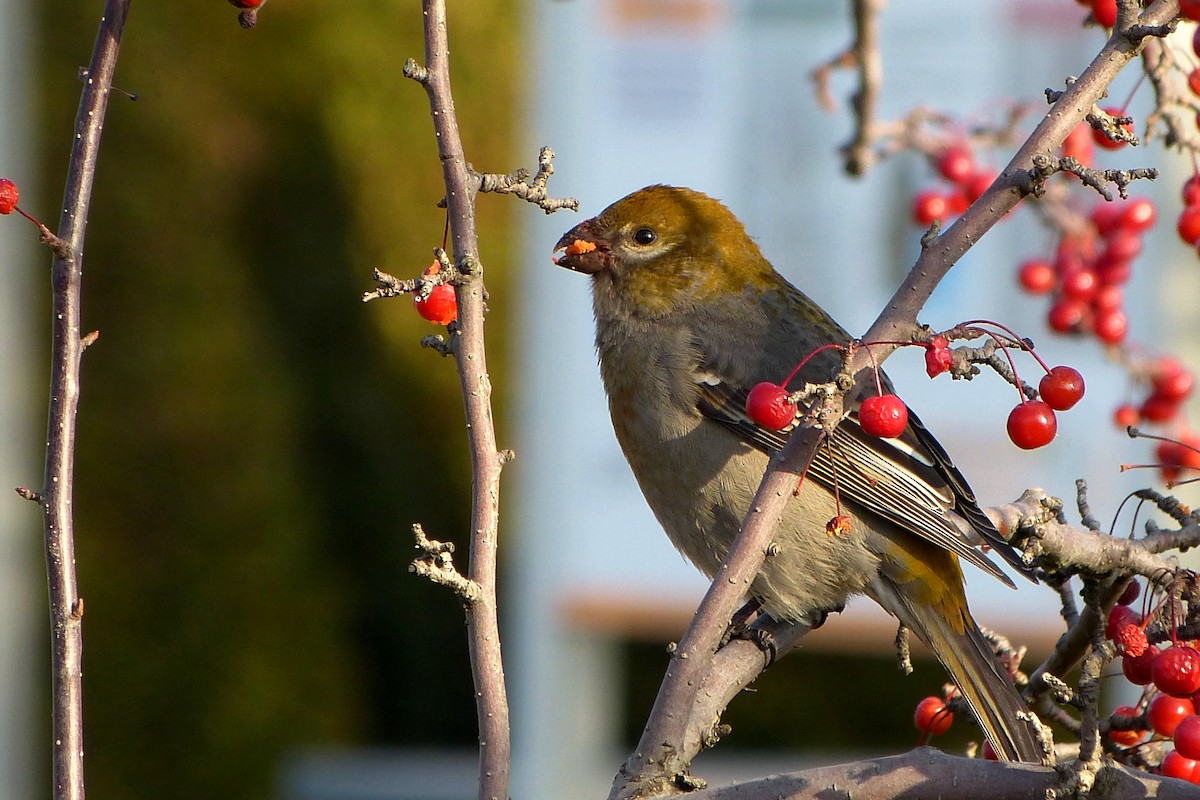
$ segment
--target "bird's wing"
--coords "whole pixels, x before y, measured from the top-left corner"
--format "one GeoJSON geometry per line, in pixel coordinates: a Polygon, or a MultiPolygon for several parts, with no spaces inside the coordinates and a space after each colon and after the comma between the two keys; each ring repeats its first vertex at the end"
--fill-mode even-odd
{"type": "MultiPolygon", "coordinates": [[[[831,491],[835,484],[842,499],[883,518],[950,551],[1013,587],[1011,579],[976,547],[986,542],[1029,578],[1033,576],[979,508],[965,480],[944,451],[910,410],[908,429],[898,439],[880,439],[861,430],[856,409],[851,409],[835,430],[830,440],[818,447],[808,471],[808,476],[831,491]],[[965,518],[973,530],[965,532],[950,516],[951,509],[965,518]]],[[[753,422],[744,410],[748,388],[724,379],[707,364],[695,374],[699,393],[697,409],[704,416],[729,427],[743,441],[769,455],[781,449],[790,430],[772,431],[753,422]]]]}

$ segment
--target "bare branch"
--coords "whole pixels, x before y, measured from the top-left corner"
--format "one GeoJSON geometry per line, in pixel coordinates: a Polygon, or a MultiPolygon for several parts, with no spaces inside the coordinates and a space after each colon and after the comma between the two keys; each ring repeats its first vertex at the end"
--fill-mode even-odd
{"type": "MultiPolygon", "coordinates": [[[[1015,797],[1029,798],[1059,796],[1063,781],[1054,769],[1024,764],[1002,764],[981,759],[952,756],[930,748],[918,748],[906,754],[818,768],[715,788],[702,789],[689,794],[690,800],[830,800],[837,798],[870,798],[874,800],[898,800],[917,797],[937,797],[946,800],[1009,800],[1015,797]]],[[[1096,775],[1094,789],[1104,797],[1152,797],[1168,800],[1196,797],[1195,787],[1185,782],[1153,775],[1115,765],[1105,765],[1096,775]]]]}
{"type": "Polygon", "coordinates": [[[73,503],[76,418],[80,387],[80,361],[87,337],[81,337],[82,251],[103,125],[121,39],[131,0],[106,0],[76,118],[58,235],[43,229],[43,237],[53,248],[51,279],[53,298],[50,396],[47,433],[47,450],[43,489],[38,494],[43,507],[52,635],[52,707],[54,800],[83,800],[85,792],[82,693],[82,601],[78,594],[75,561],[73,503]]]}
{"type": "Polygon", "coordinates": [[[506,175],[487,173],[473,173],[479,181],[478,191],[512,194],[541,208],[548,214],[564,209],[577,211],[579,204],[575,198],[551,198],[547,196],[547,181],[554,171],[552,161],[555,155],[551,147],[542,147],[539,156],[538,170],[531,181],[527,170],[522,169],[506,175]]]}
{"type": "Polygon", "coordinates": [[[427,578],[436,583],[451,588],[467,606],[474,605],[482,595],[479,584],[463,576],[453,564],[452,557],[454,546],[452,542],[443,542],[429,539],[420,524],[416,523],[412,527],[417,549],[421,553],[410,565],[410,571],[427,578]]]}
{"type": "Polygon", "coordinates": [[[479,181],[466,163],[451,90],[446,10],[444,0],[423,0],[426,66],[421,67],[409,59],[403,73],[422,85],[428,94],[446,192],[446,204],[457,278],[458,321],[443,349],[455,354],[467,421],[473,480],[468,578],[479,589],[466,606],[467,629],[476,699],[480,752],[478,796],[481,800],[508,797],[510,754],[509,712],[502,663],[496,601],[496,580],[500,474],[505,460],[496,443],[484,338],[485,288],[482,262],[479,257],[474,202],[479,181]]]}

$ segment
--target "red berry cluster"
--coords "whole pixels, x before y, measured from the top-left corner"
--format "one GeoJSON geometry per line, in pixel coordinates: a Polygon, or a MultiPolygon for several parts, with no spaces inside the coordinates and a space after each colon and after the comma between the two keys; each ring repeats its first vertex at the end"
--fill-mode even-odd
{"type": "MultiPolygon", "coordinates": [[[[1035,449],[1051,442],[1058,431],[1055,411],[1065,411],[1075,406],[1084,395],[1085,387],[1082,375],[1076,369],[1062,365],[1050,368],[1037,359],[1046,372],[1039,384],[1040,400],[1028,400],[1022,393],[1020,403],[1011,411],[1007,420],[1007,429],[1010,440],[1023,449],[1035,449]]],[[[925,346],[926,373],[932,378],[951,369],[953,358],[944,335],[936,335],[925,346]]],[[[1007,354],[1007,347],[1001,347],[1007,354]]],[[[1014,376],[1016,371],[1013,363],[1014,376]]]]}
{"type": "Polygon", "coordinates": [[[1057,246],[1053,260],[1037,258],[1024,261],[1018,269],[1018,282],[1027,293],[1038,295],[1052,295],[1053,301],[1047,315],[1047,324],[1054,331],[1065,334],[1090,333],[1106,344],[1114,345],[1123,342],[1128,332],[1128,319],[1124,311],[1122,287],[1130,278],[1133,260],[1142,252],[1142,235],[1154,225],[1157,219],[1156,207],[1147,198],[1131,198],[1125,201],[1110,203],[1101,201],[1093,208],[1090,219],[1094,227],[1094,234],[1064,236],[1057,246]]]}
{"type": "MultiPolygon", "coordinates": [[[[422,299],[414,294],[414,305],[419,315],[430,322],[441,325],[447,325],[457,319],[457,303],[454,287],[444,283],[438,283],[433,286],[427,297],[422,299]]],[[[440,270],[440,263],[435,260],[422,274],[427,277],[438,274],[440,270]]]]}
{"type": "Polygon", "coordinates": [[[1137,420],[1159,423],[1169,422],[1179,418],[1183,402],[1191,396],[1195,386],[1195,376],[1176,359],[1170,356],[1159,359],[1152,367],[1149,375],[1151,391],[1137,410],[1137,420]]]}
{"type": "Polygon", "coordinates": [[[1178,482],[1184,469],[1200,473],[1200,436],[1188,429],[1183,419],[1183,404],[1195,391],[1195,379],[1194,374],[1172,356],[1163,356],[1155,359],[1147,359],[1147,365],[1136,367],[1132,370],[1148,384],[1149,392],[1140,404],[1125,403],[1116,409],[1113,418],[1116,426],[1123,429],[1142,423],[1174,423],[1174,438],[1161,438],[1156,446],[1155,455],[1164,480],[1169,483],[1178,482]]]}
{"type": "MultiPolygon", "coordinates": [[[[810,353],[798,364],[781,384],[765,381],[756,384],[748,393],[745,406],[746,413],[754,423],[773,430],[783,430],[793,423],[798,412],[798,408],[786,386],[812,357],[826,349],[846,349],[839,345],[826,345],[810,353]]],[[[894,394],[883,390],[877,366],[875,372],[877,394],[863,399],[858,410],[859,425],[867,434],[883,438],[894,438],[900,436],[908,426],[908,407],[894,394]]]]}
{"type": "Polygon", "coordinates": [[[1106,637],[1115,643],[1122,658],[1122,670],[1126,678],[1136,685],[1149,687],[1147,693],[1137,706],[1120,706],[1113,711],[1114,716],[1139,718],[1143,724],[1132,729],[1109,729],[1108,738],[1117,745],[1130,747],[1140,744],[1151,731],[1159,737],[1172,739],[1176,748],[1162,761],[1160,772],[1200,784],[1200,769],[1197,764],[1200,754],[1200,714],[1196,713],[1200,697],[1200,650],[1179,640],[1163,648],[1147,643],[1145,628],[1150,621],[1129,606],[1138,598],[1138,583],[1132,583],[1110,612],[1105,631],[1106,637]]]}
{"type": "Polygon", "coordinates": [[[963,142],[947,146],[936,159],[936,167],[940,175],[952,184],[950,188],[932,188],[921,191],[914,198],[912,212],[914,221],[922,227],[928,227],[936,221],[944,221],[961,213],[990,187],[997,174],[994,170],[978,167],[969,146],[963,142]]]}
{"type": "MultiPolygon", "coordinates": [[[[1084,395],[1085,387],[1082,375],[1072,367],[1061,365],[1050,368],[1031,349],[1030,352],[1046,372],[1039,384],[1039,400],[1029,400],[1019,391],[1021,401],[1009,414],[1006,427],[1010,438],[1021,449],[1039,448],[1051,442],[1057,433],[1056,411],[1065,411],[1075,406],[1084,395]]],[[[839,346],[827,345],[807,355],[781,384],[768,381],[757,383],[748,393],[745,406],[746,413],[755,423],[772,430],[785,430],[795,421],[798,408],[786,386],[809,359],[822,350],[839,346]]],[[[903,401],[891,392],[885,392],[876,367],[876,395],[864,398],[857,412],[858,423],[865,433],[882,438],[897,438],[908,428],[908,410],[903,401]]],[[[931,379],[952,369],[954,358],[946,335],[939,334],[920,344],[925,350],[926,371],[931,379]]],[[[985,324],[1000,328],[1015,340],[1017,336],[1000,324],[976,320],[968,325],[985,324]]],[[[1009,362],[1018,381],[1015,364],[1009,354],[1009,362]]],[[[1001,349],[1008,355],[1008,347],[1001,343],[1001,349]]]]}
{"type": "Polygon", "coordinates": [[[1069,410],[1083,397],[1085,387],[1082,375],[1072,367],[1061,365],[1048,369],[1039,384],[1040,400],[1027,400],[1022,394],[1022,401],[1011,411],[1007,420],[1007,430],[1011,441],[1022,449],[1033,449],[1041,447],[1052,441],[1057,431],[1057,418],[1055,412],[1069,410]]]}
{"type": "MultiPolygon", "coordinates": [[[[772,430],[783,430],[793,423],[799,408],[790,398],[790,394],[784,386],[771,382],[760,382],[751,389],[746,398],[746,414],[756,423],[772,430]]],[[[894,438],[902,434],[907,427],[908,421],[907,406],[895,395],[888,392],[864,398],[858,412],[860,427],[868,434],[882,438],[894,438]]]]}

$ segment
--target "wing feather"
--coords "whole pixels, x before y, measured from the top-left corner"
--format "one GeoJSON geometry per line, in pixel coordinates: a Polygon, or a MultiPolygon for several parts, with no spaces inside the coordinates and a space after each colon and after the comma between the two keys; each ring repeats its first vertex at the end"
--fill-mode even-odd
{"type": "MultiPolygon", "coordinates": [[[[835,482],[842,498],[948,550],[1011,586],[1014,582],[977,547],[985,543],[993,547],[1003,558],[1032,580],[1032,574],[978,506],[964,478],[917,417],[910,412],[910,427],[895,441],[867,435],[858,425],[857,411],[852,409],[838,426],[827,446],[819,447],[809,468],[809,477],[832,491],[835,482]],[[957,512],[971,526],[966,530],[956,523],[949,511],[957,512]]],[[[733,385],[708,367],[696,377],[699,394],[697,408],[701,414],[731,428],[741,440],[770,456],[781,449],[794,424],[779,432],[758,426],[745,412],[746,389],[733,385]]]]}

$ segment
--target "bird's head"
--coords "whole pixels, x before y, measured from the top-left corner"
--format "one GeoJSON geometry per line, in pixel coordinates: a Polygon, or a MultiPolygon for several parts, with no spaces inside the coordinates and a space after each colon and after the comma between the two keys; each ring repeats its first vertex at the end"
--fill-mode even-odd
{"type": "Polygon", "coordinates": [[[635,291],[637,302],[645,304],[648,310],[665,310],[682,302],[694,302],[718,292],[739,293],[749,283],[773,280],[773,271],[734,214],[716,199],[688,188],[654,185],[639,190],[615,202],[598,215],[572,228],[556,243],[555,252],[564,251],[555,263],[562,267],[594,276],[596,291],[612,291],[627,297],[635,291]]]}

